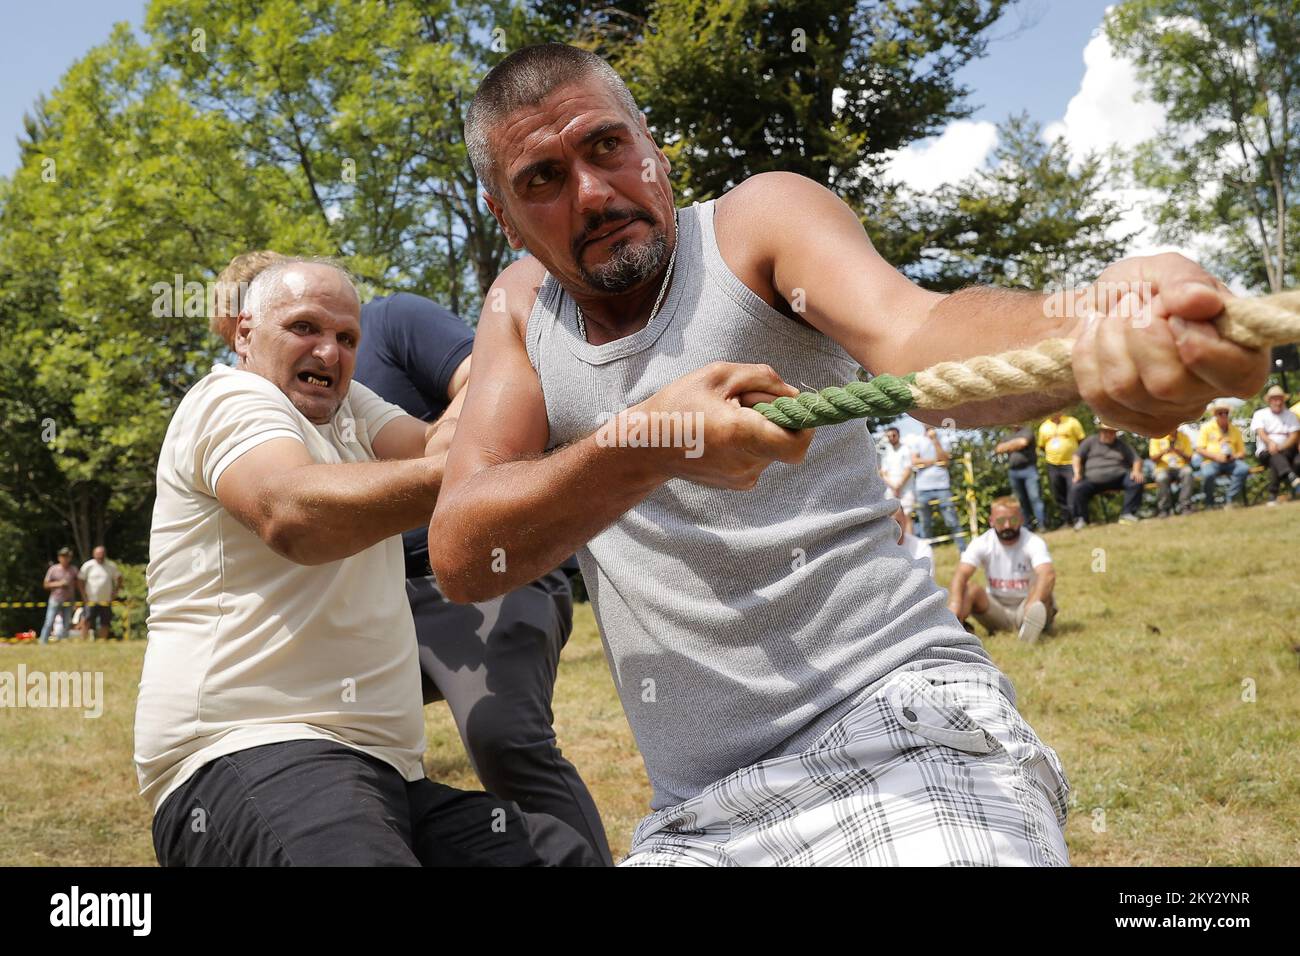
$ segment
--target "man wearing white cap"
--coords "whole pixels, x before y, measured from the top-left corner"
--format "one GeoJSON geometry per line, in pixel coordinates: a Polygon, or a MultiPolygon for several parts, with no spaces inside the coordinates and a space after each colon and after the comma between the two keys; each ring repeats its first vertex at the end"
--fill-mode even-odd
{"type": "Polygon", "coordinates": [[[1300,490],[1300,427],[1300,417],[1285,407],[1288,395],[1279,385],[1272,385],[1265,394],[1267,406],[1259,408],[1253,415],[1250,425],[1256,439],[1256,457],[1268,473],[1268,505],[1276,506],[1280,482],[1285,481],[1290,487],[1293,498],[1300,490]]]}
{"type": "Polygon", "coordinates": [[[1229,475],[1230,481],[1225,507],[1233,507],[1243,491],[1246,479],[1249,474],[1243,437],[1238,427],[1230,421],[1230,406],[1224,400],[1213,400],[1207,409],[1213,417],[1200,428],[1197,449],[1203,459],[1201,472],[1206,508],[1213,506],[1215,486],[1220,475],[1229,475]]]}

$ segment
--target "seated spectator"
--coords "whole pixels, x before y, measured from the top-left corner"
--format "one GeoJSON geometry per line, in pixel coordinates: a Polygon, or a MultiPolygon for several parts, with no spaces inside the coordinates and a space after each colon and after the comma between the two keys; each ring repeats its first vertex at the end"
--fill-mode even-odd
{"type": "Polygon", "coordinates": [[[1256,438],[1255,456],[1268,473],[1268,505],[1276,506],[1280,482],[1284,481],[1288,484],[1293,498],[1300,492],[1300,426],[1300,417],[1284,406],[1288,395],[1280,386],[1274,385],[1266,393],[1267,406],[1256,410],[1249,425],[1256,438]]]}
{"type": "Polygon", "coordinates": [[[1144,486],[1142,460],[1129,444],[1119,440],[1116,427],[1097,420],[1097,433],[1085,439],[1073,456],[1073,486],[1071,492],[1071,512],[1075,515],[1074,528],[1080,530],[1087,525],[1090,502],[1095,494],[1102,491],[1124,491],[1124,497],[1120,518],[1121,523],[1136,522],[1144,486]]]}
{"type": "Polygon", "coordinates": [[[1185,432],[1176,429],[1167,435],[1149,440],[1148,456],[1154,467],[1154,474],[1158,489],[1158,513],[1160,517],[1168,517],[1171,513],[1182,514],[1189,510],[1193,484],[1194,473],[1190,462],[1193,455],[1192,442],[1185,432]],[[1171,508],[1173,484],[1179,485],[1178,504],[1171,508]]]}
{"type": "Polygon", "coordinates": [[[1231,477],[1225,507],[1233,507],[1244,490],[1246,479],[1249,473],[1243,436],[1237,426],[1230,421],[1230,407],[1220,399],[1210,403],[1208,409],[1213,417],[1201,426],[1196,449],[1203,459],[1201,471],[1206,508],[1213,506],[1218,476],[1226,475],[1231,477]]]}
{"type": "Polygon", "coordinates": [[[907,511],[901,509],[894,514],[895,519],[900,526],[901,534],[899,542],[912,559],[925,561],[932,576],[934,570],[933,549],[929,542],[916,537],[912,532],[912,524],[910,516],[907,511]]]}
{"type": "Polygon", "coordinates": [[[991,633],[1016,630],[1020,640],[1033,644],[1044,630],[1051,631],[1057,611],[1053,595],[1055,572],[1047,545],[1042,538],[1022,526],[1022,516],[1017,500],[1009,496],[996,499],[991,506],[990,529],[980,536],[962,553],[949,590],[949,607],[968,630],[966,619],[971,613],[991,633]],[[973,581],[973,576],[980,567],[984,570],[988,583],[988,590],[973,581]]]}

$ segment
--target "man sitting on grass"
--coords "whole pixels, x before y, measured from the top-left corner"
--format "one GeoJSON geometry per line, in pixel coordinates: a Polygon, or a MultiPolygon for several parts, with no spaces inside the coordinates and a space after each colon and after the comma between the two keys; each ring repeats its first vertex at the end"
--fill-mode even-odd
{"type": "Polygon", "coordinates": [[[413,619],[406,597],[401,531],[428,519],[438,496],[451,429],[412,417],[351,379],[361,332],[357,294],[347,276],[333,264],[289,259],[269,265],[250,285],[233,335],[238,367],[217,366],[187,393],[170,422],[160,454],[150,545],[148,641],[137,705],[135,759],[141,789],[154,808],[153,843],[161,865],[451,865],[598,862],[583,838],[553,816],[522,813],[515,804],[426,780],[421,686],[413,619]]]}
{"type": "Polygon", "coordinates": [[[1053,596],[1055,572],[1045,540],[1021,525],[1023,520],[1018,500],[1006,495],[991,503],[990,528],[962,553],[950,584],[948,606],[963,625],[971,614],[991,633],[1016,630],[1020,640],[1034,644],[1042,632],[1051,630],[1057,611],[1053,596]],[[973,580],[976,570],[983,568],[988,582],[988,591],[973,580]]]}

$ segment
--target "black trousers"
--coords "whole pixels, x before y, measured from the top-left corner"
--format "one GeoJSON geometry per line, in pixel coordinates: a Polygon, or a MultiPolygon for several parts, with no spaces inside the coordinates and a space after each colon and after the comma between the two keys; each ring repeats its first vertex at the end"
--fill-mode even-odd
{"type": "Polygon", "coordinates": [[[1073,485],[1071,493],[1072,502],[1071,509],[1075,516],[1088,520],[1090,502],[1096,493],[1103,491],[1123,490],[1122,514],[1136,515],[1141,502],[1144,488],[1144,482],[1134,480],[1130,473],[1110,480],[1098,482],[1086,478],[1073,485]]]}
{"type": "Polygon", "coordinates": [[[526,812],[546,813],[567,823],[584,836],[601,859],[612,865],[611,853],[596,805],[575,767],[560,752],[553,727],[552,702],[560,655],[572,628],[573,596],[566,574],[558,569],[498,599],[478,604],[458,605],[445,600],[432,577],[407,578],[407,594],[415,621],[425,703],[445,698],[481,784],[494,795],[517,802],[526,812]]]}
{"type": "Polygon", "coordinates": [[[1046,468],[1048,479],[1049,489],[1061,515],[1063,524],[1070,524],[1076,516],[1071,509],[1071,490],[1073,486],[1073,469],[1071,464],[1061,465],[1046,464],[1046,468]]]}
{"type": "Polygon", "coordinates": [[[163,866],[473,866],[602,865],[601,861],[577,832],[552,816],[523,813],[517,805],[485,793],[461,791],[423,779],[409,783],[389,764],[329,740],[299,740],[259,746],[218,758],[204,766],[164,801],[153,821],[155,855],[163,866]]]}
{"type": "Polygon", "coordinates": [[[1279,490],[1280,481],[1290,482],[1290,476],[1294,473],[1300,473],[1300,445],[1275,454],[1270,454],[1265,447],[1257,451],[1257,458],[1261,465],[1267,469],[1268,477],[1268,492],[1271,497],[1276,497],[1279,490]]]}

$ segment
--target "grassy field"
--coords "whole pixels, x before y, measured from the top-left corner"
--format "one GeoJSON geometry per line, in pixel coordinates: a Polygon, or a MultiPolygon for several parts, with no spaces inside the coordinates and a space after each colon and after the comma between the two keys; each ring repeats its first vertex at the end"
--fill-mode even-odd
{"type": "MultiPolygon", "coordinates": [[[[1066,833],[1075,865],[1284,865],[1300,859],[1300,599],[1296,550],[1300,540],[1300,503],[1048,534],[1058,573],[1058,633],[1029,648],[1004,635],[988,639],[988,650],[1017,686],[1022,711],[1043,739],[1058,750],[1071,778],[1075,803],[1066,833]]],[[[0,646],[0,670],[103,671],[106,701],[102,717],[91,720],[69,710],[0,709],[0,865],[151,865],[148,809],[136,793],[131,740],[136,686],[144,643],[0,646]]],[[[582,606],[561,666],[555,706],[560,743],[593,789],[617,856],[625,853],[632,828],[647,806],[650,789],[614,692],[588,605],[582,606]]],[[[429,775],[456,786],[477,787],[445,705],[426,708],[429,775]]],[[[939,580],[946,585],[956,555],[947,547],[939,554],[939,580]]]]}

